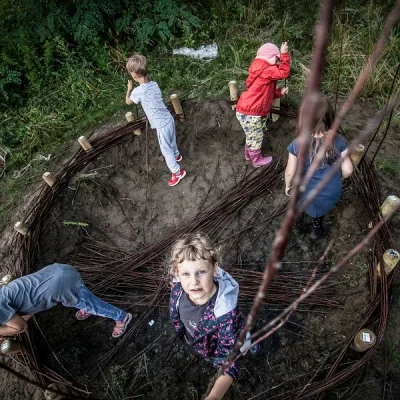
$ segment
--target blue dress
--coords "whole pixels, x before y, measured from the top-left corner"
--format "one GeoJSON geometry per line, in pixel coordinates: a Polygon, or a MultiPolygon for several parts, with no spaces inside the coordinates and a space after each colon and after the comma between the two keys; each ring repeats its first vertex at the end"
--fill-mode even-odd
{"type": "MultiPolygon", "coordinates": [[[[328,183],[317,195],[304,211],[312,218],[317,218],[326,215],[334,206],[340,198],[342,190],[342,176],[341,169],[339,169],[328,183]]],[[[328,173],[333,166],[326,164],[325,166],[315,171],[303,195],[300,200],[300,204],[308,195],[328,173]]],[[[335,138],[335,146],[339,156],[347,148],[347,144],[343,137],[337,135],[335,138]]],[[[287,150],[294,156],[298,157],[300,149],[298,142],[295,140],[288,146],[287,150]]],[[[305,161],[305,167],[303,175],[306,174],[310,166],[310,160],[308,155],[305,161]]],[[[315,138],[313,138],[313,146],[315,146],[316,142],[315,138]]]]}

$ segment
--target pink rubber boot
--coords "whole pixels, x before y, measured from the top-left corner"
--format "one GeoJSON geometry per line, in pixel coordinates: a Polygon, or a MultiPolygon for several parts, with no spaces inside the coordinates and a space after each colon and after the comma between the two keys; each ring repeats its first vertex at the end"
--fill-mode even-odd
{"type": "Polygon", "coordinates": [[[257,149],[259,150],[249,150],[248,153],[253,165],[253,167],[257,168],[259,167],[266,166],[272,163],[272,158],[271,156],[265,157],[263,157],[261,153],[261,149],[257,149]]]}
{"type": "Polygon", "coordinates": [[[245,147],[245,151],[244,156],[246,161],[249,161],[250,160],[249,151],[249,147],[246,143],[245,147]]]}

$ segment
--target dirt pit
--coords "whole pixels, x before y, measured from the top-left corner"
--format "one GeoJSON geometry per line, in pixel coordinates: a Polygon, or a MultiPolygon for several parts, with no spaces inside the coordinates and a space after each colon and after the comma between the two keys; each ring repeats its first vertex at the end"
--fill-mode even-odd
{"type": "MultiPolygon", "coordinates": [[[[205,209],[212,206],[240,181],[261,172],[244,161],[244,134],[228,102],[188,102],[185,107],[186,120],[177,124],[177,143],[183,157],[181,165],[187,172],[186,178],[173,189],[166,185],[170,175],[159,150],[155,131],[139,136],[128,136],[88,166],[72,183],[44,223],[38,247],[37,269],[55,261],[69,263],[79,254],[85,254],[85,244],[105,245],[123,252],[134,253],[159,241],[193,219],[205,209]]],[[[177,341],[173,346],[174,334],[168,322],[167,296],[160,306],[149,311],[146,305],[133,305],[130,310],[140,322],[133,336],[118,345],[120,349],[110,362],[103,364],[103,357],[119,343],[111,337],[112,321],[94,317],[82,322],[74,320],[75,310],[60,306],[36,316],[40,330],[33,331],[39,360],[78,386],[90,390],[96,398],[200,399],[215,371],[207,362],[193,358],[189,348],[177,341]]],[[[338,350],[358,324],[370,301],[366,256],[366,252],[357,256],[319,295],[339,303],[339,307],[301,305],[285,326],[264,342],[260,354],[243,358],[240,379],[227,394],[226,399],[285,398],[284,393],[303,386],[323,375],[333,363],[338,350]]],[[[270,192],[247,205],[221,229],[210,236],[221,246],[223,256],[222,267],[261,272],[270,250],[276,230],[282,221],[283,213],[273,219],[267,218],[286,204],[283,176],[281,183],[271,188],[270,192]]],[[[335,244],[327,262],[319,271],[325,271],[351,249],[368,231],[368,212],[350,180],[345,182],[341,200],[327,218],[328,236],[314,243],[309,236],[311,228],[302,235],[292,234],[280,273],[289,273],[306,279],[331,239],[335,239],[335,244]]],[[[276,123],[269,121],[262,151],[286,162],[286,147],[295,136],[296,120],[281,117],[276,123]]],[[[367,387],[369,399],[380,398],[381,382],[362,386],[362,390],[351,389],[350,383],[328,394],[331,399],[347,398],[358,399],[367,387]]],[[[363,125],[371,110],[364,106],[354,109],[347,126],[350,136],[363,125]]],[[[264,325],[279,313],[286,304],[282,302],[268,302],[259,313],[258,327],[264,325]]],[[[250,306],[249,300],[241,299],[241,312],[246,316],[250,306]]],[[[123,294],[125,303],[139,295],[133,292],[123,294]]],[[[345,362],[350,362],[359,355],[349,352],[345,362]]],[[[18,399],[20,394],[11,395],[6,389],[1,389],[9,398],[18,399]]],[[[358,382],[371,375],[361,371],[358,382]]],[[[371,373],[377,382],[380,369],[371,373]]],[[[275,280],[279,284],[279,273],[275,280]]]]}

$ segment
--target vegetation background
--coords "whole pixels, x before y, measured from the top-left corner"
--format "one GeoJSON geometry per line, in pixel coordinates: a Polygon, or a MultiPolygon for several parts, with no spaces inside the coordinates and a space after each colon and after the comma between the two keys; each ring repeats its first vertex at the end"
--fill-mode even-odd
{"type": "MultiPolygon", "coordinates": [[[[1,114],[0,137],[0,150],[7,152],[7,168],[1,181],[0,202],[0,228],[6,224],[10,210],[14,208],[27,186],[39,180],[46,159],[44,155],[53,153],[72,139],[115,115],[128,110],[124,98],[128,76],[125,70],[125,60],[133,51],[140,51],[148,57],[151,78],[158,82],[165,96],[177,91],[186,97],[215,98],[227,96],[227,81],[235,79],[244,87],[247,69],[259,46],[268,40],[279,44],[284,40],[288,41],[293,60],[291,77],[288,82],[292,92],[302,93],[312,51],[313,31],[319,7],[320,0],[225,0],[198,0],[195,5],[189,0],[143,0],[139,2],[124,0],[0,0],[0,110],[1,114]],[[218,43],[219,54],[216,59],[206,62],[181,56],[171,56],[171,50],[180,46],[195,47],[211,43],[218,43]]],[[[323,85],[326,93],[343,97],[347,96],[382,30],[385,19],[395,0],[343,0],[337,2],[323,85]]],[[[369,80],[362,94],[362,98],[372,98],[380,108],[386,101],[400,58],[400,34],[397,25],[375,73],[369,80]]],[[[399,168],[396,160],[382,160],[390,175],[399,168]]],[[[400,119],[398,111],[394,122],[398,124],[400,119]]]]}

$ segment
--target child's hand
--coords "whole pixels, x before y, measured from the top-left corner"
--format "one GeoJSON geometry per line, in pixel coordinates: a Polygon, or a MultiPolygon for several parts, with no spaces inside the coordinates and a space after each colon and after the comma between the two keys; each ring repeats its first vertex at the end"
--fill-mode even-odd
{"type": "Polygon", "coordinates": [[[281,94],[282,96],[287,94],[289,90],[289,88],[287,87],[281,89],[281,94]]]}
{"type": "Polygon", "coordinates": [[[291,196],[291,192],[290,194],[292,187],[290,186],[286,186],[285,190],[285,194],[289,197],[291,196]]]}
{"type": "Polygon", "coordinates": [[[128,91],[132,91],[133,89],[133,84],[132,80],[128,80],[128,84],[127,89],[128,91]]]}
{"type": "Polygon", "coordinates": [[[283,53],[287,53],[288,51],[288,47],[287,42],[283,42],[281,46],[280,52],[283,53]]]}

